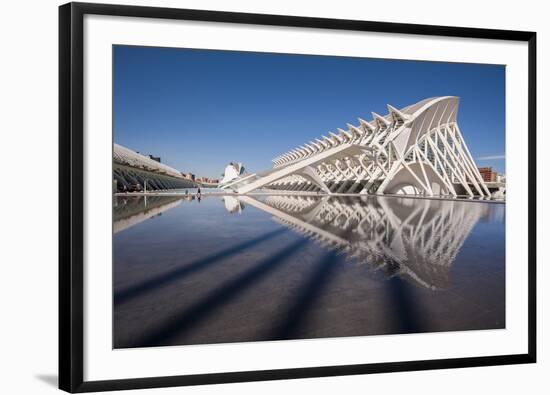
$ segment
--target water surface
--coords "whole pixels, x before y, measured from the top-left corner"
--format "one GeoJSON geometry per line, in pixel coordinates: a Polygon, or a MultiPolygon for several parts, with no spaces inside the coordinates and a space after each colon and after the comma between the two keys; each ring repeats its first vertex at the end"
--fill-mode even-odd
{"type": "Polygon", "coordinates": [[[505,328],[505,205],[497,203],[384,197],[336,197],[277,195],[263,196],[203,196],[201,201],[190,195],[184,198],[175,196],[115,197],[114,206],[113,266],[114,348],[373,335],[505,328]]]}

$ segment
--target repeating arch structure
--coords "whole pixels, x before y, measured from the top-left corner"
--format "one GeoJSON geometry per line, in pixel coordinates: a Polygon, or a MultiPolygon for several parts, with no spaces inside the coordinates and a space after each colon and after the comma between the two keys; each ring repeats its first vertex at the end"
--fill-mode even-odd
{"type": "Polygon", "coordinates": [[[481,176],[464,140],[457,123],[458,97],[447,96],[426,99],[401,109],[388,105],[388,114],[383,116],[373,113],[370,121],[359,119],[359,125],[348,124],[346,129],[340,129],[295,148],[273,159],[273,168],[265,172],[243,175],[220,186],[240,193],[245,193],[261,188],[296,191],[322,191],[326,193],[405,194],[432,196],[454,196],[461,195],[491,197],[490,193],[481,176]]]}

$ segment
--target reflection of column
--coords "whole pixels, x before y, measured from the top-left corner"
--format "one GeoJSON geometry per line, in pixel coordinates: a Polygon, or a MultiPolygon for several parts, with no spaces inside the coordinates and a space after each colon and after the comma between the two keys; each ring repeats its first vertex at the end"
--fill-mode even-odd
{"type": "Polygon", "coordinates": [[[343,239],[333,234],[315,226],[307,223],[292,215],[279,210],[257,200],[249,196],[240,196],[239,198],[242,202],[260,209],[271,214],[284,221],[314,234],[318,234],[327,239],[331,240],[332,242],[344,244],[347,242],[343,239]]]}
{"type": "Polygon", "coordinates": [[[410,279],[415,283],[432,289],[445,288],[449,285],[449,270],[464,242],[479,219],[489,211],[488,203],[465,202],[399,198],[372,198],[326,197],[322,199],[317,197],[274,195],[261,202],[251,197],[239,197],[240,200],[269,213],[278,221],[309,238],[316,240],[325,246],[343,251],[350,257],[375,269],[387,269],[392,275],[397,274],[410,279]]]}

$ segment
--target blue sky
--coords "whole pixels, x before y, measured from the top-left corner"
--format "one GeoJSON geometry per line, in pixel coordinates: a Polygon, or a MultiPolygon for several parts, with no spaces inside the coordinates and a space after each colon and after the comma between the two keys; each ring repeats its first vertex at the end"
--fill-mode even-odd
{"type": "Polygon", "coordinates": [[[114,142],[140,152],[161,156],[163,162],[185,172],[190,171],[199,176],[219,177],[229,161],[242,161],[248,171],[260,171],[271,167],[271,159],[288,150],[339,127],[346,128],[346,123],[358,124],[357,117],[371,120],[370,111],[386,114],[386,103],[400,108],[428,97],[452,95],[460,97],[458,120],[460,128],[478,166],[491,166],[499,172],[505,172],[505,66],[298,55],[291,55],[147,47],[114,46],[114,142]]]}

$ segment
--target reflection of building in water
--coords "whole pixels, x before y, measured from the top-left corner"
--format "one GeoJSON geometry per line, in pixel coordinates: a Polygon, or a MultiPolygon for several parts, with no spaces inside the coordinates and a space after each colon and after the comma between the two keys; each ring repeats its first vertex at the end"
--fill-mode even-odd
{"type": "MultiPolygon", "coordinates": [[[[450,285],[450,269],[464,242],[477,222],[487,220],[491,214],[489,203],[442,200],[412,199],[408,198],[355,196],[354,197],[277,195],[269,195],[262,199],[249,196],[223,196],[225,209],[231,213],[242,213],[247,203],[272,215],[276,221],[318,242],[324,246],[346,254],[349,259],[364,264],[375,270],[379,270],[390,276],[397,275],[429,289],[447,289],[450,285]]],[[[172,209],[185,200],[190,201],[195,199],[194,195],[182,196],[116,197],[114,201],[114,234],[172,209]]],[[[504,222],[504,210],[497,210],[499,214],[504,222]]]]}
{"type": "Polygon", "coordinates": [[[339,250],[355,261],[367,264],[375,270],[382,270],[389,276],[398,275],[415,283],[431,289],[447,289],[450,285],[450,268],[465,240],[478,220],[490,210],[486,203],[398,198],[293,196],[271,195],[262,201],[246,196],[238,198],[244,202],[272,214],[277,221],[327,247],[339,250]]]}
{"type": "Polygon", "coordinates": [[[244,209],[244,205],[241,201],[236,198],[232,196],[224,196],[222,199],[224,202],[226,210],[230,213],[237,213],[241,214],[241,213],[244,209]]]}
{"type": "Polygon", "coordinates": [[[114,197],[113,224],[113,232],[114,234],[138,224],[150,218],[160,215],[164,212],[177,206],[181,203],[181,197],[152,196],[144,197],[114,197]]]}

